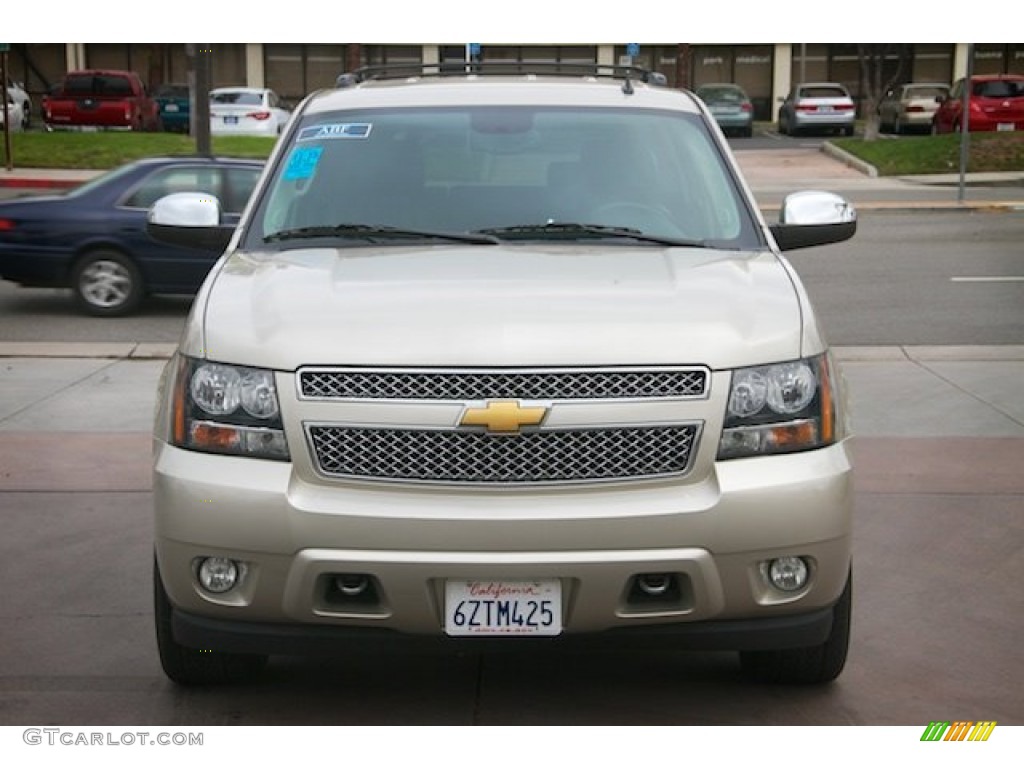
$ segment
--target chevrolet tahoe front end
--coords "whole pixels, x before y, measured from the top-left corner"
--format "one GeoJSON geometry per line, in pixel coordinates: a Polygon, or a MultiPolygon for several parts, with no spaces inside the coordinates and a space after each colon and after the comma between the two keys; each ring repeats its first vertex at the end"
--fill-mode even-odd
{"type": "Polygon", "coordinates": [[[737,651],[757,678],[801,682],[831,681],[842,670],[849,636],[852,490],[842,383],[800,281],[778,249],[801,223],[826,228],[853,222],[848,212],[804,215],[795,201],[787,210],[795,220],[768,232],[707,114],[692,97],[636,82],[511,78],[490,82],[369,83],[310,98],[282,141],[240,227],[197,298],[179,348],[162,380],[154,443],[156,625],[164,669],[179,683],[206,682],[249,674],[270,654],[338,651],[346,643],[622,642],[737,651]],[[673,187],[672,164],[690,162],[703,177],[686,200],[646,204],[640,191],[567,219],[587,193],[558,186],[559,164],[586,163],[587,143],[608,137],[631,171],[667,174],[648,183],[673,187]],[[404,179],[375,196],[387,170],[373,158],[401,158],[404,179]],[[358,167],[358,195],[347,200],[341,174],[358,167]]]}

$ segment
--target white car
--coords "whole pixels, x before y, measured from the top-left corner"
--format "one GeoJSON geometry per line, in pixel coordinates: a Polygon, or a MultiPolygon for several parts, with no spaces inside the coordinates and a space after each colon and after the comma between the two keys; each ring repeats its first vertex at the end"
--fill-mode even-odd
{"type": "Polygon", "coordinates": [[[785,98],[780,108],[778,119],[778,129],[781,134],[795,136],[799,133],[811,132],[835,131],[847,136],[854,136],[856,116],[856,109],[854,101],[849,91],[844,85],[834,82],[797,83],[785,98]]]}
{"type": "Polygon", "coordinates": [[[210,119],[211,133],[215,135],[249,135],[278,136],[287,124],[291,114],[274,90],[264,88],[240,87],[224,87],[215,89],[210,92],[210,119]]]}
{"type": "Polygon", "coordinates": [[[881,131],[890,130],[894,133],[899,134],[913,130],[924,132],[930,132],[933,119],[940,103],[948,97],[950,89],[949,84],[927,83],[908,83],[890,89],[881,100],[878,107],[879,122],[881,131]]]}
{"type": "Polygon", "coordinates": [[[591,67],[574,75],[535,63],[524,72],[449,73],[436,66],[358,71],[306,99],[277,145],[236,230],[210,194],[181,193],[157,200],[149,215],[152,236],[225,251],[199,292],[161,386],[154,436],[155,614],[160,659],[167,676],[184,685],[236,680],[256,673],[271,654],[339,652],[351,643],[383,653],[394,644],[459,648],[521,643],[534,650],[603,642],[739,651],[742,668],[756,680],[822,684],[841,674],[850,636],[853,491],[842,380],[806,291],[782,251],[847,239],[857,228],[854,209],[834,193],[811,191],[788,196],[778,224],[766,224],[713,117],[694,94],[666,87],[658,74],[626,67],[591,67]]]}
{"type": "Polygon", "coordinates": [[[7,88],[9,96],[17,108],[19,117],[17,121],[12,120],[12,125],[20,125],[22,129],[27,130],[31,125],[32,105],[31,98],[21,83],[8,80],[7,88]]]}
{"type": "MultiPolygon", "coordinates": [[[[22,106],[9,92],[7,102],[7,114],[11,126],[11,130],[15,132],[24,130],[25,126],[24,113],[22,106]]],[[[5,123],[3,110],[0,108],[0,130],[3,130],[5,123]]]]}

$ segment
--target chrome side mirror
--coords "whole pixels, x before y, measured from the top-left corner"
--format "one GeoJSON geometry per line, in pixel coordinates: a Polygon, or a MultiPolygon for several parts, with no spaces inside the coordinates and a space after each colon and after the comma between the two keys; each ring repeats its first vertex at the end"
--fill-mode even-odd
{"type": "Polygon", "coordinates": [[[181,192],[171,194],[158,199],[148,211],[148,222],[162,226],[199,227],[218,226],[221,222],[221,204],[214,195],[196,192],[181,192]]]}
{"type": "Polygon", "coordinates": [[[821,191],[804,191],[791,194],[784,199],[778,223],[770,228],[779,248],[784,251],[839,242],[850,238],[855,234],[857,218],[855,209],[847,200],[833,193],[821,191]]]}
{"type": "Polygon", "coordinates": [[[168,195],[157,200],[150,209],[147,216],[147,233],[155,239],[168,244],[221,253],[230,241],[236,227],[222,223],[222,207],[217,197],[210,194],[198,192],[182,192],[168,195]]]}

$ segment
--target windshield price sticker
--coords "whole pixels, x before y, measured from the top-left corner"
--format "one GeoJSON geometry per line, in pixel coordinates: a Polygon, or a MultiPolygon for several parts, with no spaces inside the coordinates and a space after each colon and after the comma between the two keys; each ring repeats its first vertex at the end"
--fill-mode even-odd
{"type": "Polygon", "coordinates": [[[451,636],[521,636],[525,635],[546,636],[558,635],[562,632],[561,611],[561,584],[558,579],[524,582],[492,581],[447,581],[445,601],[445,633],[451,636]]]}

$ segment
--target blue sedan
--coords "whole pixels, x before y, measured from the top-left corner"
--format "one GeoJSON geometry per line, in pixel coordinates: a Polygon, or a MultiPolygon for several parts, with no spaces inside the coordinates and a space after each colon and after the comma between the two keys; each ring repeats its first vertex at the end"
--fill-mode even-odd
{"type": "Polygon", "coordinates": [[[123,315],[134,311],[149,293],[195,294],[217,257],[207,251],[169,245],[155,240],[146,233],[147,210],[158,198],[176,191],[202,191],[217,196],[224,210],[224,223],[236,223],[262,171],[263,161],[204,157],[149,158],[120,167],[89,182],[64,195],[26,198],[0,202],[0,277],[27,287],[70,287],[78,306],[86,313],[99,316],[123,315]]]}

